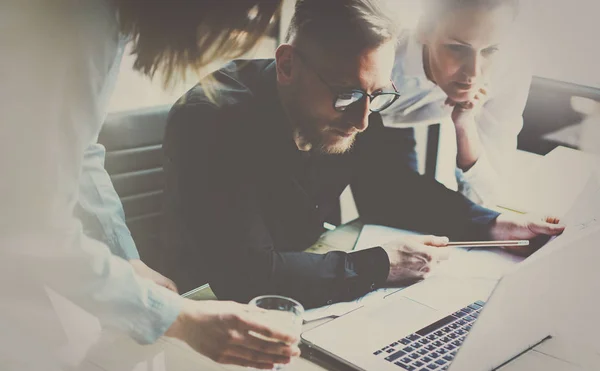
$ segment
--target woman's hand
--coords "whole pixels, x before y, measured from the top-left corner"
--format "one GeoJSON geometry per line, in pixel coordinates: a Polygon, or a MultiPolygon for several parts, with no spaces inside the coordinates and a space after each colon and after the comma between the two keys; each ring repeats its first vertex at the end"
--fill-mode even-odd
{"type": "Polygon", "coordinates": [[[465,127],[473,123],[476,115],[484,104],[488,100],[489,96],[487,88],[480,88],[469,101],[459,102],[454,101],[450,98],[446,98],[445,104],[449,106],[453,107],[451,117],[457,129],[461,127],[465,127]]]}

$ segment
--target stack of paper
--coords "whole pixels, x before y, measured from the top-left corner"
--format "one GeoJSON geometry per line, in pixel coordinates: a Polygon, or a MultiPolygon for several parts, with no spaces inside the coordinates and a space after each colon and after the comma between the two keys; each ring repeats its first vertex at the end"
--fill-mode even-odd
{"type": "Polygon", "coordinates": [[[584,189],[590,177],[600,178],[600,157],[595,156],[564,147],[558,147],[542,158],[537,158],[533,155],[523,156],[518,157],[523,163],[513,169],[513,173],[504,177],[505,184],[501,186],[502,192],[498,202],[498,206],[523,212],[532,212],[544,215],[564,216],[584,189]]]}

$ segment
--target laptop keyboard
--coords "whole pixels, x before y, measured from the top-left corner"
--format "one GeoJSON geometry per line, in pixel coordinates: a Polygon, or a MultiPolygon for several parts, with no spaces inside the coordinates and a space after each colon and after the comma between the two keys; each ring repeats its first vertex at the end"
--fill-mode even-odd
{"type": "Polygon", "coordinates": [[[398,366],[400,370],[416,371],[447,370],[467,335],[485,303],[481,301],[477,301],[452,314],[433,323],[410,335],[396,341],[372,353],[398,366]]]}

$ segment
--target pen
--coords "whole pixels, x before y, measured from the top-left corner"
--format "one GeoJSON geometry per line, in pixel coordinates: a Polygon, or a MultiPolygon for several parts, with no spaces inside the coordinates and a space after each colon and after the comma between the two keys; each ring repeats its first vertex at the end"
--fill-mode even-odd
{"type": "Polygon", "coordinates": [[[529,246],[529,240],[506,240],[504,241],[471,241],[453,242],[449,242],[446,246],[460,247],[464,248],[469,247],[492,247],[515,246],[529,246]]]}

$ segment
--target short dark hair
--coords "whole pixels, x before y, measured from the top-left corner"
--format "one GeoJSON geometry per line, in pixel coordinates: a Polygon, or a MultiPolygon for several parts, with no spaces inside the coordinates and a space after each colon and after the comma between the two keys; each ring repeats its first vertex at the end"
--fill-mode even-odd
{"type": "Polygon", "coordinates": [[[428,29],[437,23],[444,15],[454,11],[466,8],[481,8],[487,10],[492,10],[502,6],[508,6],[512,9],[514,18],[517,18],[519,7],[519,0],[423,0],[423,13],[421,18],[421,22],[424,27],[428,29]]]}
{"type": "Polygon", "coordinates": [[[252,48],[268,30],[271,20],[279,9],[282,0],[112,0],[118,13],[121,32],[133,38],[134,69],[152,77],[158,69],[164,73],[165,83],[188,68],[200,70],[216,60],[237,58],[252,48]]]}
{"type": "Polygon", "coordinates": [[[294,13],[286,37],[286,42],[301,40],[312,42],[323,48],[338,50],[342,48],[346,51],[354,52],[369,48],[375,48],[389,41],[395,41],[398,36],[399,29],[393,19],[388,16],[378,0],[297,0],[294,13]]]}

